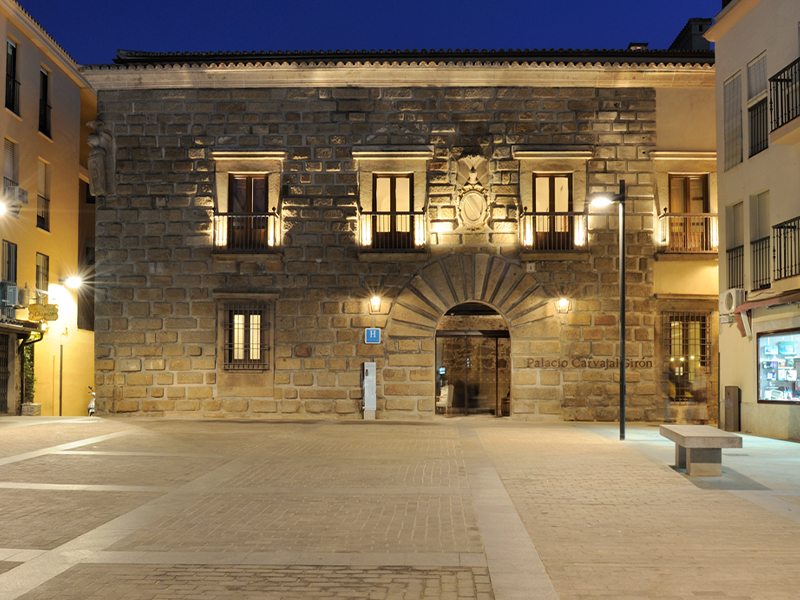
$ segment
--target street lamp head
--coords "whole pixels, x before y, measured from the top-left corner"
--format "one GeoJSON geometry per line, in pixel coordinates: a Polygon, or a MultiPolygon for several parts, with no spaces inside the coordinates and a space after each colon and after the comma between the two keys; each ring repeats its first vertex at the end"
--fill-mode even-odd
{"type": "Polygon", "coordinates": [[[6,207],[5,203],[1,202],[0,203],[0,216],[4,215],[7,211],[7,207],[6,207]]]}
{"type": "Polygon", "coordinates": [[[76,289],[80,287],[82,283],[82,279],[78,276],[69,276],[64,282],[65,286],[71,289],[76,289]]]}
{"type": "Polygon", "coordinates": [[[591,199],[590,205],[595,208],[601,208],[606,207],[612,204],[615,200],[614,198],[607,196],[599,196],[591,199]]]}

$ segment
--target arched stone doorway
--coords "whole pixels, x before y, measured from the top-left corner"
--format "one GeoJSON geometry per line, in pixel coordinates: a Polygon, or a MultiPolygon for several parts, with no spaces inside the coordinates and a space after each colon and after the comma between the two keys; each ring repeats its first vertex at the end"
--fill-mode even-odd
{"type": "Polygon", "coordinates": [[[436,412],[445,416],[479,414],[499,416],[509,416],[511,391],[510,338],[508,327],[504,318],[490,306],[477,302],[466,302],[453,307],[440,319],[436,332],[436,387],[437,395],[436,412]]]}
{"type": "MultiPolygon", "coordinates": [[[[478,303],[490,307],[504,320],[510,336],[517,340],[558,340],[558,323],[553,318],[552,299],[532,273],[528,273],[516,262],[499,255],[464,252],[434,259],[414,273],[402,287],[391,305],[386,326],[386,364],[390,372],[379,389],[379,402],[384,402],[382,416],[406,418],[414,412],[421,417],[435,414],[437,397],[436,344],[437,330],[442,319],[451,308],[468,303],[478,303]]],[[[521,388],[514,370],[525,366],[528,356],[523,350],[516,357],[512,346],[510,363],[511,413],[523,416],[536,413],[539,400],[525,381],[521,388]]],[[[506,392],[500,391],[501,401],[506,392]]]]}

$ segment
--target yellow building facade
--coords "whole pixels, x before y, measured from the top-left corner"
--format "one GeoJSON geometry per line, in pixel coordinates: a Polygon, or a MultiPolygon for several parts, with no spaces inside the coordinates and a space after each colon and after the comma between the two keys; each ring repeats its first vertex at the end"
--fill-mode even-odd
{"type": "Polygon", "coordinates": [[[6,47],[4,109],[0,114],[0,129],[3,139],[3,187],[0,226],[2,249],[2,280],[0,295],[0,414],[84,415],[94,368],[93,354],[94,332],[92,279],[94,248],[93,200],[89,193],[87,165],[89,150],[85,122],[93,118],[97,98],[72,59],[23,8],[11,0],[0,0],[0,24],[6,47]],[[80,276],[89,287],[69,289],[65,282],[71,276],[80,276]]]}

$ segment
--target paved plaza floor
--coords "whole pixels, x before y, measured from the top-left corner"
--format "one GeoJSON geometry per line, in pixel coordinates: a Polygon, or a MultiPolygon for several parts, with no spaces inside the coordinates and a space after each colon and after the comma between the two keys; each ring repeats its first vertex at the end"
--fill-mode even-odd
{"type": "Polygon", "coordinates": [[[253,600],[339,599],[394,600],[639,600],[795,600],[800,598],[800,444],[744,436],[744,448],[723,450],[723,477],[690,478],[672,468],[675,447],[652,426],[628,425],[627,441],[619,442],[617,424],[537,424],[498,419],[450,418],[427,423],[299,421],[284,422],[2,417],[0,421],[0,600],[184,600],[226,598],[253,600]]]}

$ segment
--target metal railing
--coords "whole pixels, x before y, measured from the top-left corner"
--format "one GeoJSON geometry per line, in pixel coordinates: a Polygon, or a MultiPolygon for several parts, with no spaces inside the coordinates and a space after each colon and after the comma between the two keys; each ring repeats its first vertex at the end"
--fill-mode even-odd
{"type": "Polygon", "coordinates": [[[665,213],[659,216],[659,238],[660,251],[668,253],[716,253],[718,249],[718,218],[716,214],[700,213],[665,213]]]}
{"type": "Polygon", "coordinates": [[[46,231],[50,231],[50,200],[42,195],[39,195],[37,205],[37,227],[46,231]]]}
{"type": "Polygon", "coordinates": [[[728,288],[735,288],[744,289],[744,246],[742,245],[727,250],[727,264],[728,288]]]}
{"type": "Polygon", "coordinates": [[[769,137],[769,118],[767,104],[767,100],[764,99],[748,109],[749,127],[749,156],[751,157],[767,149],[769,137]]]}
{"type": "Polygon", "coordinates": [[[362,247],[366,247],[376,250],[390,251],[395,250],[420,250],[424,248],[427,240],[427,231],[424,213],[420,211],[408,212],[369,212],[361,212],[359,226],[359,238],[362,247]]]}
{"type": "Polygon", "coordinates": [[[282,236],[280,219],[278,213],[254,213],[250,214],[232,213],[214,213],[214,250],[218,252],[233,252],[256,253],[269,251],[280,245],[282,236]]]}
{"type": "Polygon", "coordinates": [[[752,289],[757,290],[771,287],[770,248],[770,237],[765,237],[758,240],[751,242],[752,264],[752,289]]]}
{"type": "Polygon", "coordinates": [[[39,131],[48,137],[51,137],[51,106],[47,104],[46,100],[40,98],[39,107],[39,131]]]}
{"type": "Polygon", "coordinates": [[[797,59],[782,70],[769,79],[770,86],[771,130],[772,132],[800,115],[800,59],[797,59]]]}
{"type": "Polygon", "coordinates": [[[581,212],[550,212],[548,213],[523,213],[520,218],[520,241],[523,248],[538,251],[568,251],[585,248],[587,239],[587,215],[581,212]]]}
{"type": "Polygon", "coordinates": [[[773,226],[774,270],[774,279],[778,280],[800,275],[800,217],[795,218],[773,226]]]}
{"type": "Polygon", "coordinates": [[[20,82],[18,81],[12,76],[7,75],[6,80],[6,86],[5,107],[17,114],[19,114],[20,105],[19,98],[20,82]]]}
{"type": "Polygon", "coordinates": [[[9,178],[5,177],[3,177],[3,184],[4,188],[3,189],[4,191],[8,189],[10,187],[17,187],[18,183],[9,178]]]}

